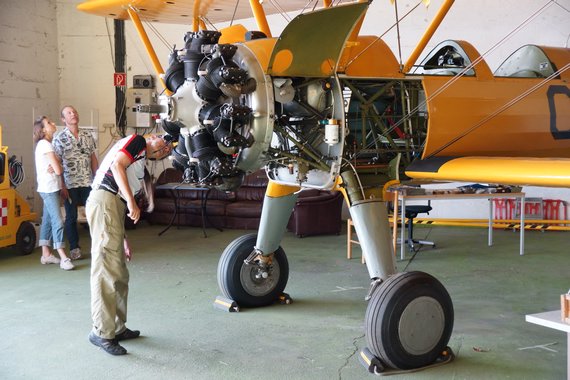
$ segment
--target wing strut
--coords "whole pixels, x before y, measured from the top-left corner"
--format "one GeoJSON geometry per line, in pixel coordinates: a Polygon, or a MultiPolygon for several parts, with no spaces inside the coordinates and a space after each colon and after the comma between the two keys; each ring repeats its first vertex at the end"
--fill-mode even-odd
{"type": "Polygon", "coordinates": [[[126,9],[130,18],[135,26],[139,36],[144,45],[149,56],[151,60],[156,73],[164,89],[165,93],[170,96],[173,93],[169,90],[168,90],[164,82],[163,77],[164,71],[158,59],[155,51],[151,43],[139,17],[137,13],[130,7],[126,9]]]}
{"type": "Polygon", "coordinates": [[[267,20],[265,12],[261,3],[259,0],[250,0],[250,6],[255,18],[257,25],[261,32],[263,32],[268,38],[272,37],[270,29],[267,20]]]}

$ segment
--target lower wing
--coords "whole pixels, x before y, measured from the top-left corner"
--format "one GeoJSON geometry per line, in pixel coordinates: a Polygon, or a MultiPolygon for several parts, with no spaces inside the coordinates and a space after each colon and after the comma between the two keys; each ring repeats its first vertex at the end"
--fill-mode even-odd
{"type": "Polygon", "coordinates": [[[490,183],[552,187],[570,187],[570,158],[539,158],[517,157],[435,157],[416,161],[406,168],[406,175],[412,178],[439,181],[479,182],[484,183],[490,183]]]}

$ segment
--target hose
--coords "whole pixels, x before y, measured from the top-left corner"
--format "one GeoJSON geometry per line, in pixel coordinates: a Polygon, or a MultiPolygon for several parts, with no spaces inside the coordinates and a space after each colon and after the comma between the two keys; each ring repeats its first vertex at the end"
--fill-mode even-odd
{"type": "Polygon", "coordinates": [[[15,187],[19,186],[25,179],[25,174],[23,166],[21,161],[17,159],[15,155],[12,155],[9,160],[9,173],[11,185],[15,187]]]}

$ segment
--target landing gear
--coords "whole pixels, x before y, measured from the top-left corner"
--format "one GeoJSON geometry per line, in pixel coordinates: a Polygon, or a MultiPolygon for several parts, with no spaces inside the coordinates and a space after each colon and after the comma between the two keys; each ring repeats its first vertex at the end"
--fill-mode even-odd
{"type": "Polygon", "coordinates": [[[390,277],[374,291],[369,302],[365,317],[366,337],[368,347],[373,354],[388,366],[401,369],[410,369],[423,367],[434,363],[446,349],[452,331],[454,315],[451,298],[446,290],[439,281],[427,273],[415,271],[399,273],[390,277]]]}
{"type": "Polygon", "coordinates": [[[241,307],[256,307],[268,305],[279,299],[287,283],[289,271],[288,262],[284,251],[280,246],[272,255],[266,256],[253,254],[257,236],[256,234],[248,234],[238,238],[228,245],[221,256],[218,266],[218,284],[224,296],[234,301],[241,307]]]}

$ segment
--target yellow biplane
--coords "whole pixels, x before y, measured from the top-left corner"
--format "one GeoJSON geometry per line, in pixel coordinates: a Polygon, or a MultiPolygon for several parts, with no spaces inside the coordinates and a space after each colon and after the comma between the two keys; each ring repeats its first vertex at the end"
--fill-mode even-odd
{"type": "MultiPolygon", "coordinates": [[[[561,187],[570,187],[570,48],[527,45],[518,49],[493,73],[479,52],[467,41],[449,40],[441,42],[420,62],[416,62],[454,1],[445,0],[407,62],[401,66],[385,42],[378,37],[358,35],[370,2],[359,1],[333,5],[331,0],[324,0],[321,8],[302,14],[290,21],[279,37],[273,37],[265,15],[273,12],[259,1],[91,0],[78,5],[81,11],[134,22],[166,91],[157,105],[139,106],[139,111],[157,114],[166,133],[179,142],[173,152],[173,165],[184,172],[186,180],[227,191],[239,187],[245,174],[264,167],[269,178],[258,234],[242,236],[229,244],[218,263],[218,282],[224,296],[244,307],[266,306],[283,294],[288,278],[288,261],[280,243],[299,190],[307,188],[331,189],[343,192],[361,244],[371,283],[365,320],[367,347],[360,356],[377,371],[385,367],[416,369],[443,360],[453,327],[454,312],[450,295],[438,280],[423,271],[397,273],[386,204],[382,199],[369,197],[361,185],[367,163],[374,162],[377,186],[406,175],[410,178],[561,187]],[[193,23],[184,38],[185,47],[171,52],[167,69],[163,71],[140,20],[170,23],[193,23]],[[236,24],[220,30],[207,30],[205,20],[214,23],[253,16],[259,29],[251,32],[236,24]]],[[[284,2],[281,11],[300,10],[312,2],[297,0],[284,2]]]]}

